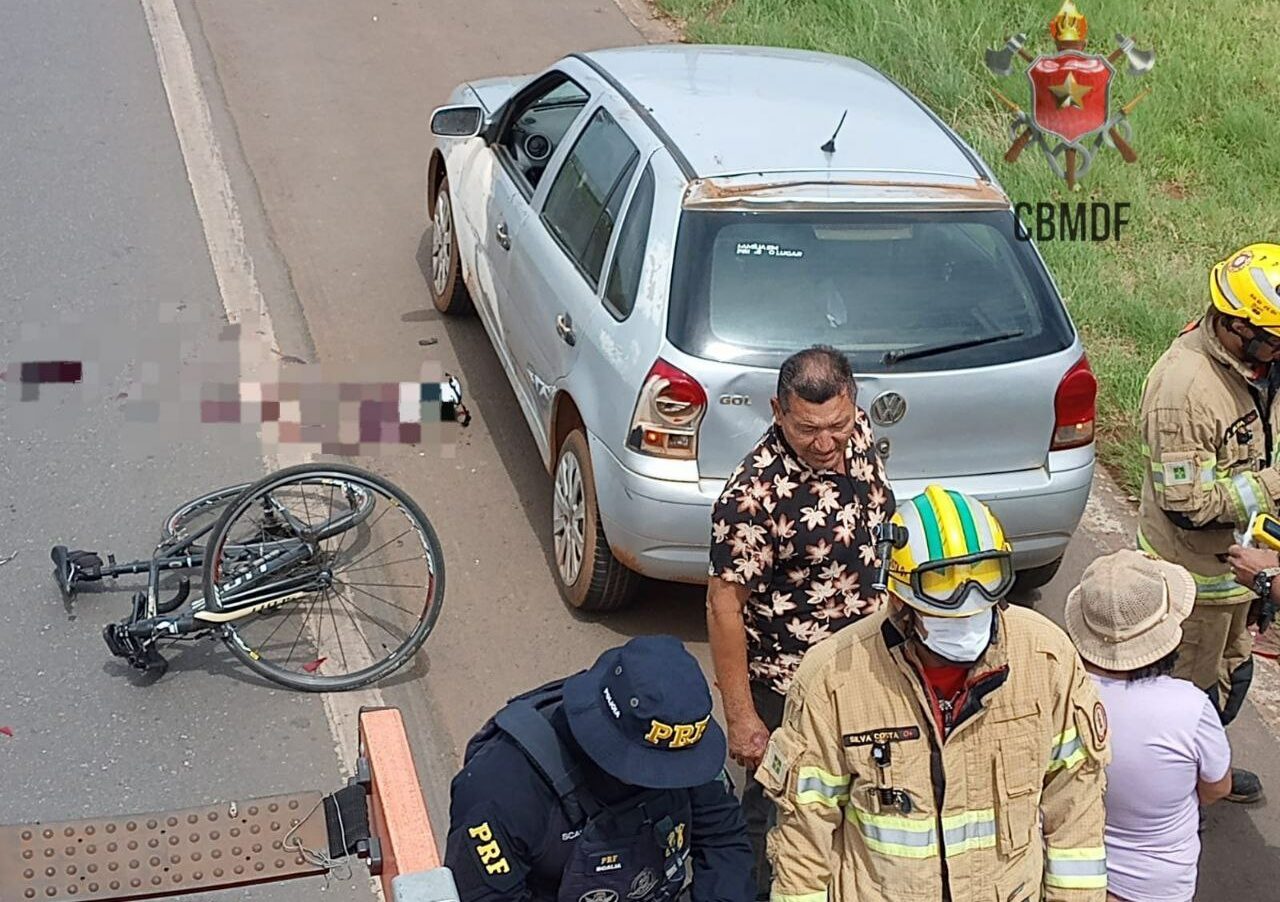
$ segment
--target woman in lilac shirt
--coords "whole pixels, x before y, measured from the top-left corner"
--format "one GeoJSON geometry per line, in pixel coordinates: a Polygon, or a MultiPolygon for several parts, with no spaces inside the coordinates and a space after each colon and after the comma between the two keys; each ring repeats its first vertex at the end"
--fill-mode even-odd
{"type": "Polygon", "coordinates": [[[1184,620],[1191,611],[1196,587],[1188,570],[1129,549],[1095,559],[1067,599],[1066,626],[1097,686],[1104,707],[1102,733],[1110,732],[1113,761],[1107,770],[1106,831],[1108,899],[1117,902],[1191,902],[1195,896],[1199,852],[1199,806],[1224,798],[1231,788],[1230,749],[1217,711],[1206,694],[1189,682],[1171,677],[1184,620]]]}

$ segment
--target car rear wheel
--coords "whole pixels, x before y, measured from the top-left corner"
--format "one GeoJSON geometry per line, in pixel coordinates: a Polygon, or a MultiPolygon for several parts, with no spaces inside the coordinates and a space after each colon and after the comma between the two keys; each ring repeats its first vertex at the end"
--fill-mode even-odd
{"type": "Polygon", "coordinates": [[[474,309],[461,273],[449,183],[447,175],[442,177],[437,193],[432,221],[431,254],[431,267],[429,283],[432,300],[437,310],[446,315],[467,315],[474,309]]]}
{"type": "Polygon", "coordinates": [[[582,429],[574,429],[566,438],[559,451],[554,473],[552,520],[556,581],[562,596],[569,605],[580,610],[601,612],[621,609],[633,600],[640,577],[615,558],[605,536],[598,509],[587,441],[582,429]]]}
{"type": "Polygon", "coordinates": [[[1010,600],[1017,604],[1029,605],[1024,602],[1023,596],[1048,584],[1056,575],[1062,563],[1061,557],[1047,564],[1017,572],[1015,582],[1010,594],[1010,600]]]}

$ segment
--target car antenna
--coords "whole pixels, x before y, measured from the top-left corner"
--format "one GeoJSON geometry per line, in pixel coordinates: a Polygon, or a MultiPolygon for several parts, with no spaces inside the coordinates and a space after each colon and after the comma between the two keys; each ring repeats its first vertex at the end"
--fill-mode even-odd
{"type": "Polygon", "coordinates": [[[843,124],[847,115],[847,108],[842,115],[839,123],[835,131],[832,136],[820,149],[825,153],[830,154],[834,153],[836,149],[835,140],[843,124]]]}

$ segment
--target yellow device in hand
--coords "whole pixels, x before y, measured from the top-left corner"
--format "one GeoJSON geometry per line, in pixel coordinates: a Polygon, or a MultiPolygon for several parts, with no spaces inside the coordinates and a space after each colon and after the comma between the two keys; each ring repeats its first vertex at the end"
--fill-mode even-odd
{"type": "Polygon", "coordinates": [[[1280,519],[1266,513],[1258,513],[1252,517],[1245,532],[1244,544],[1249,547],[1257,547],[1280,551],[1280,519]]]}

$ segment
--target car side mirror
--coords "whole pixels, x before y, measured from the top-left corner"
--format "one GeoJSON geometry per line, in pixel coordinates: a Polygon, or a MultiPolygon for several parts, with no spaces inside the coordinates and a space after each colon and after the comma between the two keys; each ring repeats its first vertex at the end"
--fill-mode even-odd
{"type": "Polygon", "coordinates": [[[469,138],[479,135],[486,125],[483,108],[473,105],[451,105],[437,108],[432,115],[430,125],[432,134],[438,137],[469,138]]]}

